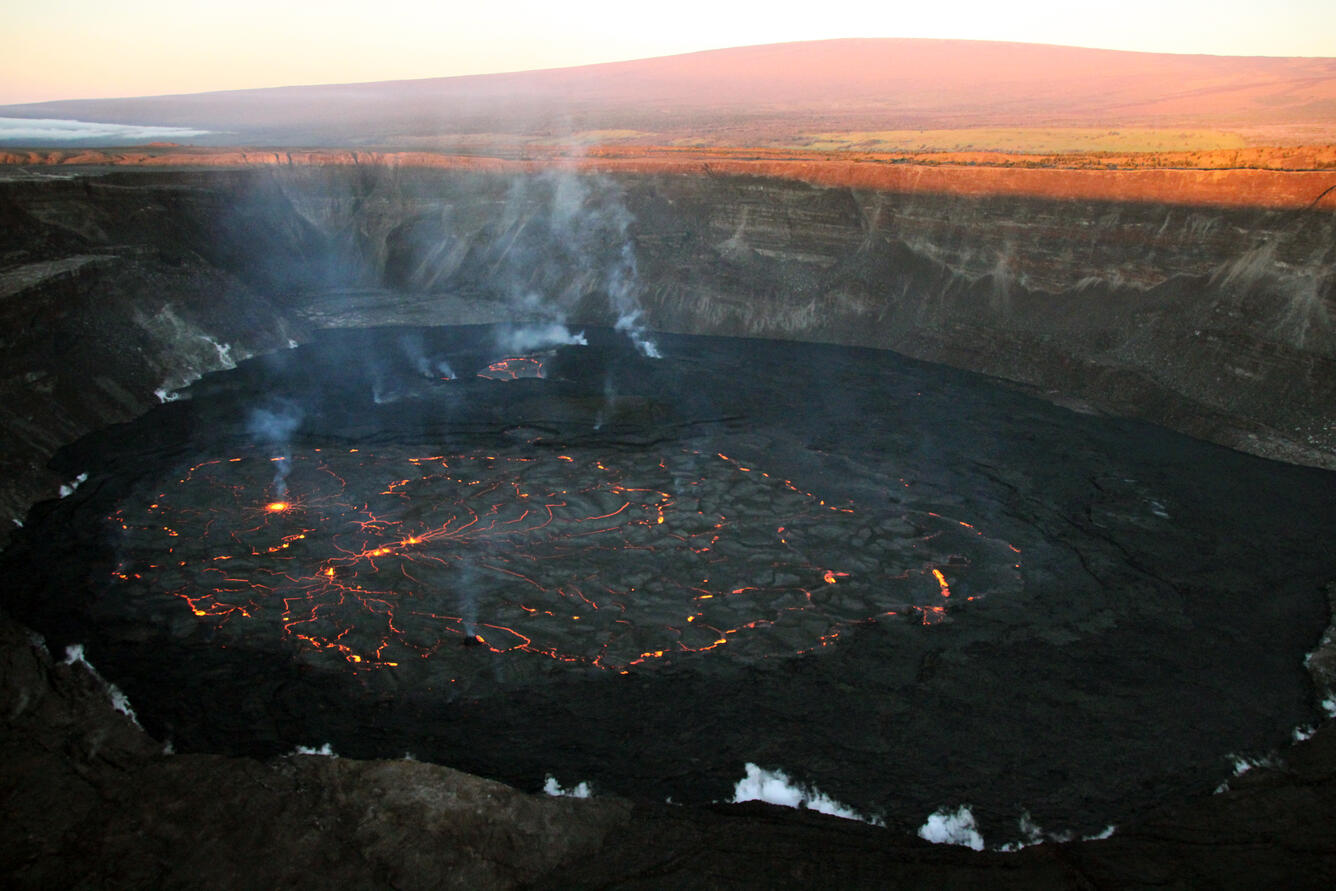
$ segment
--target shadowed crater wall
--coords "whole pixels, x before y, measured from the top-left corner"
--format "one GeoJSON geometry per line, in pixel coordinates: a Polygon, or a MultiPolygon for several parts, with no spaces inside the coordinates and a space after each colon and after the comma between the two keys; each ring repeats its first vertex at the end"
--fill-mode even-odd
{"type": "MultiPolygon", "coordinates": [[[[324,328],[392,324],[454,324],[542,318],[609,324],[636,307],[642,323],[658,330],[843,343],[884,348],[1013,380],[1059,399],[1148,420],[1254,453],[1330,467],[1334,447],[1329,408],[1336,400],[1336,217],[1327,212],[1184,207],[1145,204],[864,192],[745,177],[509,175],[386,167],[316,167],[204,172],[159,171],[9,176],[0,186],[5,266],[0,283],[10,324],[5,360],[6,460],[20,478],[37,472],[57,443],[146,408],[152,394],[324,328]]],[[[15,516],[37,492],[5,499],[15,516]]]]}

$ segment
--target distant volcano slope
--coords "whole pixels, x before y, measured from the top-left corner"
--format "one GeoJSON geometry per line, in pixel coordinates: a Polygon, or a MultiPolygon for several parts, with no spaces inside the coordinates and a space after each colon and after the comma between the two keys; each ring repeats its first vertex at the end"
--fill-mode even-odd
{"type": "MultiPolygon", "coordinates": [[[[1207,128],[1255,144],[1332,141],[1336,134],[1336,60],[1158,54],[1001,42],[916,39],[846,39],[756,46],[563,69],[375,83],[307,86],[103,100],[78,100],[0,107],[0,115],[198,128],[212,131],[211,144],[320,145],[408,145],[466,137],[480,145],[503,140],[621,139],[649,143],[682,140],[715,145],[806,144],[831,131],[949,131],[982,128],[1207,128]]],[[[994,133],[977,148],[1018,148],[994,133]]]]}

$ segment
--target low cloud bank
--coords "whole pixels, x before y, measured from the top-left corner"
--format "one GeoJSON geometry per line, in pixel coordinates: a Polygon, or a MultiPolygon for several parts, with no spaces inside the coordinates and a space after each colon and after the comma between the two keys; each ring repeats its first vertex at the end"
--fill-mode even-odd
{"type": "Polygon", "coordinates": [[[23,118],[0,117],[0,143],[21,144],[43,142],[87,141],[136,143],[155,140],[168,140],[205,135],[212,131],[173,127],[91,122],[65,119],[23,118]]]}

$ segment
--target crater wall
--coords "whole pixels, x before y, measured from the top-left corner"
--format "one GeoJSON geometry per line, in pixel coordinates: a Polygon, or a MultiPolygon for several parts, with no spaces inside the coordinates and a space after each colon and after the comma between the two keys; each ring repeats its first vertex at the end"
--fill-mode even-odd
{"type": "MultiPolygon", "coordinates": [[[[385,166],[312,166],[227,170],[121,170],[62,168],[52,176],[11,171],[0,185],[0,285],[5,314],[6,479],[32,477],[55,446],[104,423],[127,417],[206,371],[301,340],[314,327],[483,322],[529,316],[605,324],[638,309],[640,323],[659,330],[829,342],[883,348],[1008,379],[1077,408],[1140,417],[1205,439],[1282,460],[1336,468],[1336,216],[1325,210],[1223,207],[828,187],[750,176],[440,170],[385,166]]],[[[3,496],[15,517],[32,493],[3,496]]]]}

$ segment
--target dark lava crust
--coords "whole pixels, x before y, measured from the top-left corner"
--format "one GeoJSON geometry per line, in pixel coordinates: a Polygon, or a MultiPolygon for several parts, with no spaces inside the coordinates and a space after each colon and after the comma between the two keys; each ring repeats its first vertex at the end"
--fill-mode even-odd
{"type": "Polygon", "coordinates": [[[695,802],[729,799],[748,762],[779,769],[891,827],[912,832],[933,809],[969,803],[990,843],[1017,838],[1022,812],[1048,830],[1093,833],[1138,815],[1172,794],[1208,790],[1229,774],[1233,757],[1266,754],[1317,717],[1303,660],[1328,620],[1322,588],[1336,573],[1336,474],[1264,461],[1138,423],[1070,413],[967,374],[865,349],[665,335],[659,361],[640,357],[619,334],[591,330],[588,344],[538,352],[545,378],[489,372],[504,331],[458,328],[327,332],[311,344],[204,378],[180,401],[70,446],[56,460],[66,476],[90,475],[70,497],[36,507],[5,557],[9,609],[46,636],[54,653],[73,643],[129,697],[146,729],[181,750],[269,755],[326,743],[349,757],[418,756],[535,790],[547,775],[633,798],[695,802]],[[584,486],[601,463],[612,481],[583,494],[591,510],[527,532],[461,533],[419,503],[455,502],[501,524],[521,514],[515,499],[584,486]],[[331,453],[455,458],[450,475],[439,469],[410,507],[354,473],[317,508],[315,477],[339,475],[331,453]],[[381,496],[440,537],[410,555],[368,524],[381,496]],[[210,503],[206,489],[170,488],[206,460],[236,464],[238,493],[210,503]],[[180,491],[194,517],[168,541],[151,536],[159,496],[180,491]],[[250,564],[212,595],[201,581],[221,542],[250,564]],[[277,497],[265,461],[286,455],[293,510],[263,511],[277,497]],[[704,525],[672,538],[685,519],[723,516],[737,508],[762,515],[730,520],[717,538],[704,525]],[[572,619],[573,588],[624,621],[572,619]],[[255,425],[256,409],[300,420],[280,437],[255,425]],[[326,598],[303,635],[288,600],[326,598]],[[375,600],[401,609],[397,623],[347,595],[374,588],[375,600]],[[561,569],[527,571],[525,554],[545,547],[561,569]],[[300,558],[300,572],[255,556],[271,547],[300,558]],[[754,586],[722,613],[700,601],[754,586]],[[722,575],[692,592],[687,575],[709,565],[722,575]],[[617,543],[609,548],[573,544],[585,531],[617,543]],[[547,467],[535,476],[506,475],[523,460],[547,467]],[[461,488],[476,484],[492,494],[479,502],[461,488]],[[596,528],[581,523],[627,506],[596,528]]]}

